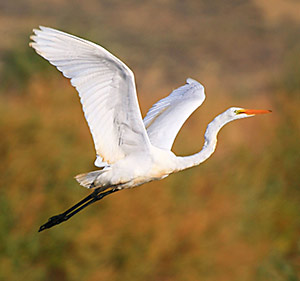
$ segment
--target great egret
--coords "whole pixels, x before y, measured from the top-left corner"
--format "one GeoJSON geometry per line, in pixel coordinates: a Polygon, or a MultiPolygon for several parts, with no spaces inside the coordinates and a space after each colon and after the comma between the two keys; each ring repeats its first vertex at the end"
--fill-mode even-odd
{"type": "Polygon", "coordinates": [[[94,165],[103,169],[82,174],[76,176],[76,180],[83,186],[95,191],[69,209],[61,214],[50,218],[47,223],[41,226],[39,231],[49,228],[66,220],[90,204],[101,199],[107,195],[122,189],[135,187],[147,182],[164,178],[173,173],[198,165],[210,157],[216,148],[218,131],[228,122],[260,114],[269,113],[269,110],[253,110],[236,107],[229,108],[214,119],[208,126],[204,136],[205,142],[201,151],[191,156],[181,157],[175,155],[171,150],[175,137],[185,121],[203,102],[205,98],[204,87],[198,82],[188,77],[185,85],[175,90],[167,97],[154,104],[143,120],[139,109],[133,72],[122,62],[102,47],[93,43],[66,33],[50,28],[40,26],[40,29],[34,29],[30,44],[38,54],[45,58],[66,76],[77,90],[79,94],[85,116],[93,137],[96,153],[96,160],[94,165]]]}

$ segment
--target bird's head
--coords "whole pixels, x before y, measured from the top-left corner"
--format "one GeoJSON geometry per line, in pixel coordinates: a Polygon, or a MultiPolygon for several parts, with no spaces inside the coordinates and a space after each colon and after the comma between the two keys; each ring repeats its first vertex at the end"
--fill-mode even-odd
{"type": "Polygon", "coordinates": [[[245,118],[254,116],[260,114],[264,114],[272,112],[271,110],[263,110],[247,109],[236,107],[231,107],[226,111],[226,115],[231,119],[233,120],[245,118]]]}

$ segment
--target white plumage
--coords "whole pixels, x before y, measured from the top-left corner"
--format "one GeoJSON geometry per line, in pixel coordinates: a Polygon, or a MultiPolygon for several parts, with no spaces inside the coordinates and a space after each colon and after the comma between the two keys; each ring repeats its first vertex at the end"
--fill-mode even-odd
{"type": "MultiPolygon", "coordinates": [[[[95,145],[96,153],[107,163],[112,164],[128,155],[135,150],[139,150],[148,151],[150,145],[142,119],[137,99],[133,72],[123,63],[103,48],[93,43],[51,28],[41,27],[41,30],[34,30],[35,35],[31,37],[34,42],[30,44],[37,52],[60,70],[66,77],[71,79],[71,83],[77,90],[79,94],[85,116],[91,131],[95,145]]],[[[98,158],[96,163],[98,167],[102,165],[98,158]]]]}
{"type": "MultiPolygon", "coordinates": [[[[106,195],[119,189],[134,187],[153,180],[164,178],[170,174],[199,164],[207,159],[215,150],[219,130],[230,121],[270,112],[266,110],[250,110],[234,107],[227,110],[215,118],[207,127],[204,146],[200,152],[186,157],[177,157],[171,150],[175,137],[185,121],[205,100],[204,87],[198,82],[189,77],[185,85],[173,91],[170,95],[154,104],[147,114],[143,122],[137,99],[134,76],[131,70],[122,62],[102,47],[83,39],[54,29],[40,26],[40,29],[34,29],[30,46],[34,48],[38,54],[46,59],[71,80],[72,85],[77,89],[85,116],[94,140],[96,155],[95,165],[104,169],[79,175],[76,178],[81,185],[96,190],[90,203],[84,205],[84,206],[102,198],[106,195]],[[109,188],[110,191],[102,192],[109,188]]],[[[81,207],[75,212],[73,207],[60,215],[51,218],[49,222],[42,226],[40,230],[50,227],[67,219],[83,208],[81,207]]],[[[91,199],[90,195],[80,203],[85,202],[91,199]]],[[[75,207],[82,206],[76,203],[75,207]]]]}
{"type": "Polygon", "coordinates": [[[173,91],[168,97],[164,98],[153,105],[144,119],[144,122],[151,144],[162,149],[170,150],[177,134],[188,117],[202,104],[205,99],[204,88],[200,83],[190,78],[188,78],[185,85],[173,91]]]}

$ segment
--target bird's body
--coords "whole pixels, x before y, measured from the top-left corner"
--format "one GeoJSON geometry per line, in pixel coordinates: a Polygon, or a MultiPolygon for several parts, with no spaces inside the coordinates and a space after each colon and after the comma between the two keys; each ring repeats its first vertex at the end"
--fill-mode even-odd
{"type": "Polygon", "coordinates": [[[85,116],[91,131],[95,145],[96,155],[95,166],[103,169],[76,176],[77,181],[85,187],[95,189],[94,193],[62,214],[51,218],[40,230],[47,228],[66,220],[86,206],[117,190],[134,187],[150,181],[162,179],[173,173],[198,165],[210,157],[216,148],[218,131],[227,123],[239,119],[270,112],[266,110],[251,110],[235,107],[230,108],[219,115],[208,125],[205,135],[205,140],[202,150],[194,155],[183,157],[176,156],[171,150],[175,137],[186,120],[203,102],[205,98],[204,87],[198,82],[188,77],[185,85],[173,91],[170,95],[154,104],[143,120],[139,109],[133,73],[124,63],[100,46],[85,40],[57,30],[41,26],[39,30],[35,28],[30,45],[36,52],[58,68],[66,77],[71,79],[71,83],[78,91],[85,116]]]}
{"type": "Polygon", "coordinates": [[[141,185],[141,184],[155,180],[161,179],[176,171],[176,156],[170,151],[163,150],[155,147],[151,147],[149,152],[145,156],[145,153],[136,152],[101,170],[79,175],[75,177],[83,186],[95,188],[101,187],[103,190],[107,187],[114,186],[119,189],[130,188],[141,185]]]}

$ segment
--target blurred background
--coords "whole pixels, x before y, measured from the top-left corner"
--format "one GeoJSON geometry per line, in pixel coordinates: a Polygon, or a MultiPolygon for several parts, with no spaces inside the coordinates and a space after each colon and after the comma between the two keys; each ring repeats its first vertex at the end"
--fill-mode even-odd
{"type": "Polygon", "coordinates": [[[299,117],[300,97],[300,2],[296,0],[215,0],[211,1],[197,0],[180,1],[162,0],[101,0],[70,1],[64,0],[0,0],[0,154],[0,280],[12,281],[27,280],[109,280],[113,281],[152,280],[162,281],[191,280],[300,280],[300,121],[299,117]],[[221,131],[216,152],[209,160],[200,166],[171,176],[165,180],[115,194],[90,207],[67,222],[42,233],[36,231],[51,216],[63,211],[89,193],[72,179],[76,174],[93,170],[95,155],[92,140],[82,113],[77,93],[56,69],[37,55],[28,45],[32,30],[40,25],[54,27],[101,44],[125,62],[135,72],[139,99],[143,116],[153,103],[184,83],[189,76],[205,84],[207,99],[199,110],[195,112],[184,126],[175,142],[174,152],[180,155],[195,153],[201,149],[206,125],[219,113],[231,106],[273,110],[272,114],[234,122],[221,131]]]}

